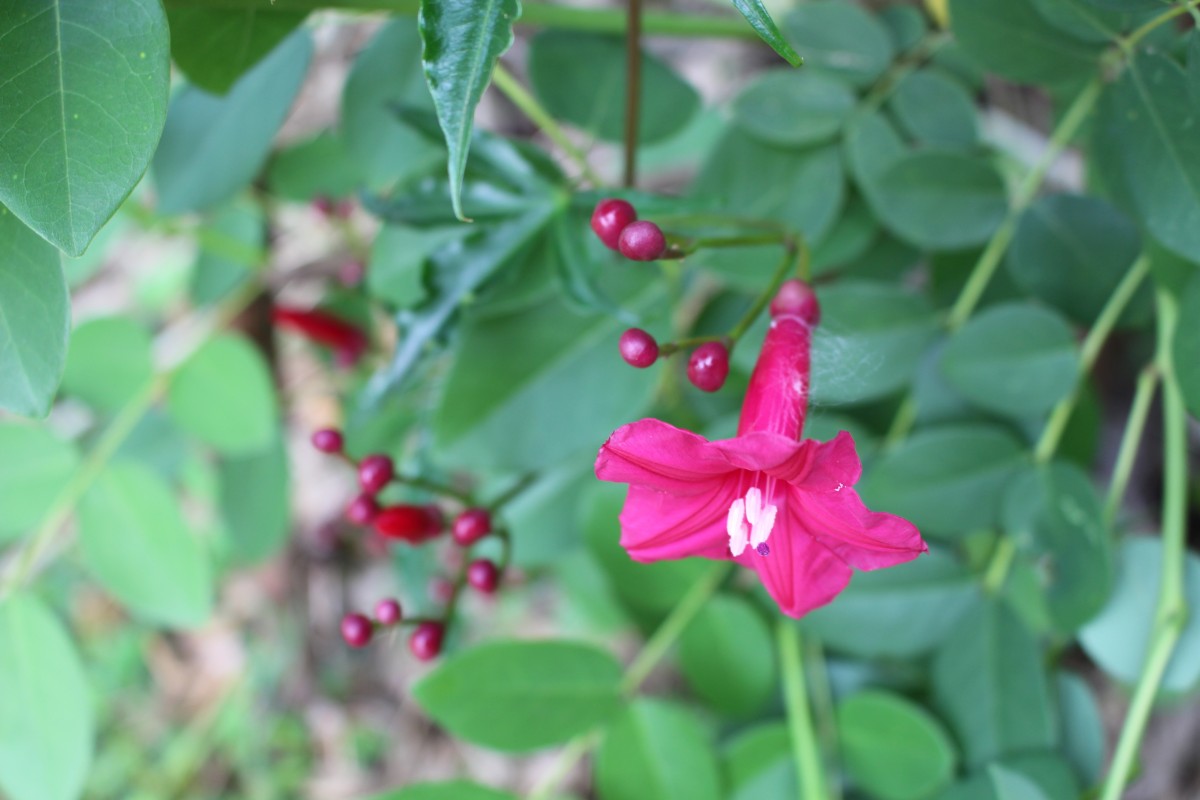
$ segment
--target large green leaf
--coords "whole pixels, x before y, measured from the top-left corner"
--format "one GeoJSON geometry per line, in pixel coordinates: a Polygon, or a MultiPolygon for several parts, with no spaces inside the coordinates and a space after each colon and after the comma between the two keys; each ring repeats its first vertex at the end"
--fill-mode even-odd
{"type": "Polygon", "coordinates": [[[941,148],[964,149],[977,145],[979,135],[976,110],[972,98],[959,82],[937,69],[926,69],[908,74],[897,86],[889,104],[901,124],[914,139],[923,144],[941,148]]]}
{"type": "Polygon", "coordinates": [[[852,781],[873,797],[882,800],[917,800],[928,796],[950,782],[957,762],[957,755],[952,742],[940,722],[924,709],[901,696],[877,690],[869,690],[849,696],[837,706],[836,715],[840,754],[847,773],[852,781]]]}
{"type": "Polygon", "coordinates": [[[1200,138],[1194,134],[1200,122],[1200,100],[1189,94],[1188,79],[1182,68],[1166,55],[1141,53],[1106,92],[1096,132],[1109,146],[1104,150],[1114,161],[1103,168],[1115,174],[1118,185],[1114,190],[1126,192],[1145,226],[1162,244],[1193,261],[1200,260],[1200,138]]]}
{"type": "Polygon", "coordinates": [[[800,66],[804,60],[798,55],[787,41],[770,15],[762,0],[732,0],[734,6],[743,16],[760,38],[775,50],[777,54],[793,66],[800,66]]]}
{"type": "Polygon", "coordinates": [[[859,6],[837,0],[817,0],[798,5],[784,20],[784,30],[800,55],[805,59],[806,67],[835,73],[858,86],[868,86],[882,74],[892,61],[894,49],[891,37],[886,27],[873,16],[859,6]]]}
{"type": "Polygon", "coordinates": [[[78,466],[79,457],[74,445],[59,438],[45,427],[12,423],[0,423],[0,504],[0,541],[24,534],[41,521],[78,466]]]}
{"type": "MultiPolygon", "coordinates": [[[[615,350],[624,323],[607,315],[577,313],[560,303],[548,302],[539,306],[493,317],[475,318],[465,324],[453,367],[445,383],[432,425],[436,443],[449,455],[480,465],[531,470],[599,444],[619,425],[632,419],[651,397],[655,384],[652,374],[628,369],[615,350]]],[[[637,314],[659,309],[663,288],[639,272],[622,270],[622,290],[613,294],[637,314]]]]}
{"type": "Polygon", "coordinates": [[[471,137],[475,108],[488,84],[496,61],[513,42],[512,26],[520,14],[520,0],[422,0],[419,26],[423,44],[423,63],[426,77],[449,152],[448,168],[452,203],[457,217],[464,219],[461,201],[462,184],[471,137]]]}
{"type": "MultiPolygon", "coordinates": [[[[589,33],[547,30],[530,42],[529,71],[532,88],[553,116],[578,126],[607,141],[621,141],[624,133],[626,74],[626,50],[623,38],[589,33]]],[[[683,129],[700,108],[700,99],[695,90],[666,64],[649,53],[645,53],[642,60],[641,97],[638,136],[640,142],[649,143],[664,140],[683,129]]]]}
{"type": "Polygon", "coordinates": [[[277,401],[271,374],[262,356],[248,340],[234,335],[222,335],[207,342],[182,364],[171,378],[167,400],[168,410],[180,427],[225,454],[243,456],[260,452],[277,439],[277,401]]]}
{"type": "Polygon", "coordinates": [[[1031,0],[950,0],[950,17],[957,40],[968,54],[990,71],[1017,81],[1048,84],[1080,79],[1097,70],[1102,44],[1077,39],[1054,27],[1038,13],[1031,0]]]}
{"type": "Polygon", "coordinates": [[[116,316],[92,319],[78,326],[72,335],[70,350],[63,379],[63,389],[101,410],[109,412],[117,411],[152,379],[154,371],[151,336],[144,326],[131,317],[116,316]]]}
{"type": "Polygon", "coordinates": [[[999,521],[1003,490],[1022,459],[1023,447],[1012,435],[1000,428],[978,425],[956,425],[930,429],[917,433],[893,451],[883,456],[865,476],[859,487],[862,494],[872,508],[898,514],[913,521],[927,536],[953,538],[974,531],[993,528],[999,521]]]}
{"type": "Polygon", "coordinates": [[[444,152],[440,145],[429,141],[400,120],[395,113],[395,106],[413,106],[427,110],[432,109],[432,101],[421,68],[421,41],[416,21],[410,18],[398,17],[383,26],[356,59],[343,88],[340,131],[350,154],[358,161],[369,187],[381,188],[391,183],[431,171],[441,162],[444,152]]]}
{"type": "MultiPolygon", "coordinates": [[[[1117,558],[1116,584],[1107,604],[1100,613],[1080,631],[1079,640],[1085,651],[1105,672],[1122,683],[1132,686],[1138,681],[1147,654],[1159,591],[1163,556],[1162,540],[1157,538],[1131,537],[1123,542],[1117,558]]],[[[1200,683],[1200,558],[1188,552],[1184,563],[1187,621],[1163,677],[1162,690],[1171,694],[1194,690],[1200,683]]]]}
{"type": "Polygon", "coordinates": [[[1051,620],[1062,633],[1072,633],[1094,616],[1106,604],[1113,581],[1111,538],[1103,519],[1102,504],[1087,475],[1079,468],[1066,462],[1057,462],[1050,465],[1030,466],[1011,481],[1006,491],[1002,514],[1004,529],[1035,562],[1051,620]]]}
{"type": "Polygon", "coordinates": [[[762,708],[775,689],[776,681],[775,659],[771,633],[761,615],[749,601],[735,595],[721,595],[710,599],[681,635],[679,646],[680,667],[691,688],[714,709],[730,717],[750,717],[762,708]]]}
{"type": "Polygon", "coordinates": [[[225,94],[248,69],[255,65],[304,21],[308,11],[279,11],[272,8],[212,9],[185,6],[174,0],[167,0],[167,17],[173,34],[171,52],[172,59],[192,84],[214,94],[225,94]]]}
{"type": "Polygon", "coordinates": [[[953,559],[940,553],[932,552],[913,561],[889,569],[855,574],[848,588],[832,603],[809,614],[801,624],[830,648],[861,658],[912,658],[934,649],[954,628],[978,596],[978,588],[972,574],[953,559]]]}
{"type": "Polygon", "coordinates": [[[881,222],[899,237],[919,247],[935,250],[954,250],[982,243],[994,232],[1004,218],[1008,206],[1004,181],[992,165],[986,161],[956,152],[926,151],[899,157],[887,166],[867,195],[881,222]]]}
{"type": "Polygon", "coordinates": [[[287,455],[281,439],[262,453],[241,458],[228,458],[221,462],[218,474],[218,497],[221,515],[225,524],[231,557],[238,562],[259,562],[276,553],[286,541],[290,528],[290,515],[289,469],[287,455]]]}
{"type": "Polygon", "coordinates": [[[847,85],[832,77],[816,72],[777,69],[760,74],[738,97],[733,104],[734,121],[741,128],[762,141],[779,146],[804,146],[835,138],[856,103],[855,94],[847,85]]]}
{"type": "Polygon", "coordinates": [[[1179,320],[1172,343],[1172,355],[1177,377],[1187,408],[1193,416],[1200,418],[1200,369],[1195,368],[1200,362],[1200,269],[1193,274],[1180,299],[1179,320]]]}
{"type": "MultiPolygon", "coordinates": [[[[1021,288],[1083,323],[1093,322],[1141,250],[1140,236],[1136,226],[1127,216],[1100,198],[1078,195],[1050,195],[1038,199],[1022,214],[1006,262],[1007,269],[1021,288]]],[[[1145,317],[1150,299],[1149,287],[1145,287],[1124,319],[1145,317]]]]}
{"type": "Polygon", "coordinates": [[[0,205],[0,376],[0,407],[27,416],[45,416],[49,411],[65,367],[70,323],[69,295],[59,253],[19,221],[12,212],[0,205]]]}
{"type": "Polygon", "coordinates": [[[83,667],[70,636],[55,616],[36,599],[19,593],[0,602],[0,686],[4,687],[5,700],[0,705],[0,788],[10,800],[75,800],[81,795],[92,757],[94,728],[93,700],[83,667]]]}
{"type": "Polygon", "coordinates": [[[980,407],[1007,416],[1023,417],[1045,413],[1070,392],[1078,378],[1078,358],[1074,335],[1069,325],[1053,311],[1029,304],[1006,304],[987,309],[973,318],[949,340],[940,363],[942,373],[951,386],[980,407]]]}
{"type": "Polygon", "coordinates": [[[968,765],[978,767],[1000,756],[1053,745],[1056,734],[1051,702],[1040,648],[1032,634],[1006,606],[994,599],[980,603],[960,621],[959,625],[943,643],[935,658],[932,670],[934,698],[957,734],[968,765]]]}
{"type": "Polygon", "coordinates": [[[313,50],[312,37],[302,28],[283,42],[238,80],[225,96],[216,96],[194,86],[184,86],[172,98],[163,136],[153,160],[153,173],[158,192],[158,210],[166,215],[210,209],[230,199],[254,179],[265,162],[273,140],[302,84],[313,50]]]}
{"type": "Polygon", "coordinates": [[[79,508],[79,536],[83,563],[98,582],[142,619],[169,626],[197,626],[208,620],[213,604],[213,581],[209,555],[183,519],[178,500],[166,483],[148,468],[130,461],[111,465],[84,496],[79,508]]]}
{"type": "Polygon", "coordinates": [[[707,736],[688,710],[659,700],[639,699],[610,727],[596,756],[596,786],[601,800],[718,800],[721,796],[715,755],[707,736]]]}
{"type": "Polygon", "coordinates": [[[455,736],[477,744],[505,751],[527,751],[559,743],[608,720],[620,707],[620,665],[606,652],[586,644],[552,640],[548,641],[495,641],[480,645],[449,658],[413,688],[413,695],[426,713],[455,736]]]}
{"type": "Polygon", "coordinates": [[[169,81],[168,27],[159,0],[8,0],[0,11],[0,74],[0,104],[5,116],[0,123],[0,201],[49,242],[72,255],[79,256],[143,175],[163,130],[169,81]]]}

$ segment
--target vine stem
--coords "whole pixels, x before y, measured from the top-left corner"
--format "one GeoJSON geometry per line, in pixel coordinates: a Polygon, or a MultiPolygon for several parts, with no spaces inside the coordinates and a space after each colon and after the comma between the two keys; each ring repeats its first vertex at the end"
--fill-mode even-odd
{"type": "Polygon", "coordinates": [[[1150,258],[1143,254],[1133,263],[1104,306],[1082,344],[1078,369],[1078,380],[1072,392],[1055,406],[1035,448],[1033,459],[1036,464],[1048,463],[1055,453],[1078,400],[1083,379],[1089,374],[1097,359],[1102,348],[1125,309],[1149,272],[1150,258]]]}
{"type": "Polygon", "coordinates": [[[501,64],[497,63],[493,71],[492,83],[499,90],[557,146],[578,166],[584,178],[594,186],[601,186],[605,183],[592,169],[585,154],[572,142],[563,129],[553,117],[531,93],[501,64]]]}
{"type": "MultiPolygon", "coordinates": [[[[265,12],[298,12],[331,9],[358,11],[384,11],[400,15],[417,16],[421,0],[165,0],[167,8],[183,8],[238,11],[255,10],[265,12]]],[[[614,34],[623,34],[626,30],[626,15],[623,10],[580,8],[543,2],[524,2],[521,15],[514,24],[524,26],[614,34]]],[[[739,16],[693,15],[669,12],[646,12],[643,17],[643,33],[648,35],[693,38],[728,38],[755,41],[759,37],[739,16]]]]}
{"type": "Polygon", "coordinates": [[[624,187],[631,188],[636,185],[638,135],[641,106],[641,85],[642,69],[641,42],[643,19],[642,0],[628,0],[627,15],[626,44],[627,67],[626,82],[626,102],[624,124],[624,160],[623,181],[624,187]]]}
{"type": "Polygon", "coordinates": [[[1110,480],[1104,510],[1106,522],[1111,525],[1115,518],[1129,482],[1149,413],[1153,397],[1159,381],[1159,372],[1156,365],[1152,364],[1143,369],[1138,379],[1132,404],[1127,419],[1110,480]]]}
{"type": "Polygon", "coordinates": [[[1184,585],[1188,475],[1187,452],[1187,414],[1171,356],[1171,343],[1178,319],[1176,300],[1161,288],[1158,292],[1158,335],[1156,361],[1163,383],[1164,485],[1162,505],[1162,568],[1158,601],[1146,658],[1120,733],[1110,768],[1102,789],[1101,800],[1118,800],[1128,780],[1159,689],[1186,620],[1187,610],[1184,585]]]}
{"type": "MultiPolygon", "coordinates": [[[[708,573],[697,580],[671,611],[627,668],[620,685],[620,690],[625,699],[633,696],[728,574],[731,565],[723,563],[713,567],[708,573]]],[[[537,784],[529,796],[529,800],[545,800],[580,760],[600,743],[600,731],[592,731],[569,742],[544,778],[537,784]]]]}
{"type": "Polygon", "coordinates": [[[782,617],[776,624],[777,641],[787,714],[788,727],[800,790],[798,800],[827,800],[828,795],[823,764],[814,727],[807,691],[799,630],[794,621],[782,617]]]}

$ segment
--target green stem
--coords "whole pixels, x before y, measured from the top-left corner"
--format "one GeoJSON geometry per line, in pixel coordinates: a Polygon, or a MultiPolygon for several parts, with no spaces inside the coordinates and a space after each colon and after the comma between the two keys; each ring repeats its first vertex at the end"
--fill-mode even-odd
{"type": "Polygon", "coordinates": [[[1148,21],[1128,35],[1118,40],[1117,44],[1127,55],[1131,55],[1134,48],[1141,39],[1160,26],[1181,15],[1190,12],[1200,6],[1200,0],[1189,0],[1189,2],[1170,8],[1154,18],[1148,21]]]}
{"type": "Polygon", "coordinates": [[[1013,237],[1019,217],[1033,201],[1048,169],[1071,141],[1099,99],[1102,87],[1102,80],[1097,76],[1090,81],[1074,100],[1052,133],[1044,152],[1019,185],[1004,221],[991,237],[950,312],[946,322],[947,328],[952,332],[960,328],[970,317],[1002,260],[1013,237]]]}
{"type": "Polygon", "coordinates": [[[627,0],[626,54],[627,58],[626,87],[624,126],[624,160],[623,181],[624,187],[631,188],[636,185],[636,171],[641,98],[642,63],[641,42],[643,15],[641,0],[627,0]]]}
{"type": "Polygon", "coordinates": [[[517,79],[498,62],[492,74],[492,83],[558,147],[578,166],[585,179],[594,186],[601,186],[605,183],[591,168],[584,153],[572,142],[563,129],[534,96],[524,88],[517,79]]]}
{"type": "Polygon", "coordinates": [[[776,626],[777,640],[787,713],[788,725],[799,785],[799,800],[827,800],[828,796],[822,758],[819,749],[808,699],[799,630],[794,620],[781,617],[776,626]]]}
{"type": "Polygon", "coordinates": [[[1105,520],[1110,525],[1114,522],[1132,473],[1159,378],[1159,371],[1154,364],[1142,370],[1137,383],[1135,393],[1113,469],[1105,505],[1105,520]]]}
{"type": "Polygon", "coordinates": [[[1055,453],[1078,400],[1082,381],[1091,371],[1103,346],[1121,315],[1149,272],[1150,258],[1144,254],[1133,263],[1104,306],[1082,344],[1078,369],[1079,382],[1068,396],[1062,399],[1053,410],[1034,451],[1034,462],[1038,464],[1048,463],[1055,453]]]}
{"type": "MultiPolygon", "coordinates": [[[[661,624],[626,670],[619,689],[625,697],[632,697],[728,574],[730,564],[723,563],[714,566],[709,572],[697,580],[661,624]]],[[[542,800],[550,795],[580,760],[600,743],[600,731],[593,731],[573,739],[564,749],[543,779],[539,781],[529,796],[529,800],[542,800]]]]}
{"type": "MultiPolygon", "coordinates": [[[[289,12],[337,9],[352,11],[384,11],[400,15],[417,16],[421,0],[165,0],[167,8],[179,8],[239,11],[256,10],[262,12],[289,12]]],[[[626,16],[622,9],[589,9],[539,2],[525,2],[516,25],[615,34],[623,34],[626,29],[626,16]]],[[[691,15],[667,12],[646,12],[643,17],[643,31],[645,35],[697,38],[728,38],[756,41],[758,36],[739,16],[691,15]]]]}
{"type": "Polygon", "coordinates": [[[769,304],[793,268],[803,277],[807,279],[809,252],[805,240],[801,237],[785,240],[785,252],[766,290],[760,294],[754,304],[728,334],[728,337],[734,345],[740,339],[769,304]]]}
{"type": "Polygon", "coordinates": [[[1001,536],[998,540],[982,580],[982,586],[987,594],[997,594],[1003,587],[1016,554],[1016,547],[1014,541],[1006,536],[1001,536]]]}
{"type": "Polygon", "coordinates": [[[1125,719],[1102,791],[1101,800],[1119,800],[1128,780],[1157,695],[1167,668],[1186,621],[1187,609],[1184,586],[1188,471],[1187,454],[1187,415],[1171,356],[1171,345],[1178,317],[1176,302],[1166,290],[1158,290],[1158,338],[1156,359],[1163,383],[1164,485],[1162,507],[1162,567],[1157,608],[1144,664],[1125,719]]]}

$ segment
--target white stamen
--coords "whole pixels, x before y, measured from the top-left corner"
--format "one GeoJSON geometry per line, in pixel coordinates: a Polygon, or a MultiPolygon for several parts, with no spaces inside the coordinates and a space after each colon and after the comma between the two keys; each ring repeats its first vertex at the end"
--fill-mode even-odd
{"type": "Polygon", "coordinates": [[[729,546],[733,556],[739,556],[745,549],[749,540],[750,528],[746,522],[746,502],[740,498],[731,503],[727,519],[727,531],[730,538],[729,546]]]}
{"type": "Polygon", "coordinates": [[[753,527],[751,533],[751,545],[756,548],[766,541],[773,529],[777,513],[777,508],[774,504],[765,506],[757,522],[753,527]]]}
{"type": "Polygon", "coordinates": [[[751,487],[747,492],[745,496],[745,516],[747,521],[753,526],[758,524],[763,507],[762,491],[756,487],[751,487]]]}

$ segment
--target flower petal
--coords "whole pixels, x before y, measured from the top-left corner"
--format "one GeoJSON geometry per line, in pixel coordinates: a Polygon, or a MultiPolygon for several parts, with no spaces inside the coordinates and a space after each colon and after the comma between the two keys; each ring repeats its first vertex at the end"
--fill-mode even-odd
{"type": "Polygon", "coordinates": [[[595,465],[595,473],[600,480],[650,487],[675,494],[691,495],[707,490],[709,480],[735,470],[722,450],[702,437],[655,419],[645,419],[620,427],[600,449],[595,465]]]}
{"type": "Polygon", "coordinates": [[[755,570],[768,592],[786,615],[799,618],[812,610],[828,603],[847,586],[852,574],[851,568],[827,548],[801,530],[788,526],[780,526],[770,538],[770,553],[764,557],[751,548],[735,561],[741,565],[755,570]]]}
{"type": "Polygon", "coordinates": [[[873,570],[910,561],[928,549],[914,525],[900,517],[867,509],[853,488],[846,486],[834,492],[814,492],[791,490],[787,500],[787,511],[794,525],[804,529],[848,564],[861,570],[873,570]]]}
{"type": "Polygon", "coordinates": [[[681,496],[641,486],[631,486],[621,516],[621,544],[634,560],[644,562],[691,557],[728,559],[729,535],[727,525],[730,506],[736,499],[736,481],[718,482],[709,480],[707,491],[689,496],[681,496]]]}

